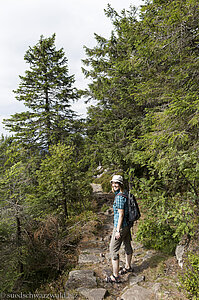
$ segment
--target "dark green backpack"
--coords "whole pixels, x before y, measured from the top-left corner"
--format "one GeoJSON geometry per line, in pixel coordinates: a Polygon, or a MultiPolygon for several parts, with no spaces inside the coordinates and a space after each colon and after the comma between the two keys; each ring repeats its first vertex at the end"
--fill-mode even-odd
{"type": "Polygon", "coordinates": [[[135,221],[137,221],[141,216],[141,215],[138,204],[134,195],[129,192],[128,197],[127,195],[123,193],[119,193],[118,195],[120,195],[128,199],[128,223],[129,227],[132,227],[135,221]]]}

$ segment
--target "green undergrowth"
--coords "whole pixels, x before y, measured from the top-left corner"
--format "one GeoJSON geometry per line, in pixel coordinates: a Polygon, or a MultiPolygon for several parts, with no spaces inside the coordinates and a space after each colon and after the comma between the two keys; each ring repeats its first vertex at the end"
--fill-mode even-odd
{"type": "Polygon", "coordinates": [[[102,207],[101,208],[101,212],[103,212],[103,213],[107,211],[110,207],[110,206],[105,203],[104,203],[102,207]]]}
{"type": "Polygon", "coordinates": [[[141,242],[147,249],[153,249],[158,250],[166,254],[174,254],[175,250],[176,247],[179,241],[177,237],[173,237],[174,231],[172,227],[171,227],[167,224],[159,223],[155,220],[146,219],[139,222],[138,230],[136,236],[137,241],[141,242]]]}
{"type": "Polygon", "coordinates": [[[185,263],[182,271],[180,275],[179,276],[180,283],[180,287],[185,291],[188,299],[194,300],[198,300],[199,298],[199,254],[193,253],[194,252],[190,252],[187,254],[187,258],[185,259],[185,263]]]}

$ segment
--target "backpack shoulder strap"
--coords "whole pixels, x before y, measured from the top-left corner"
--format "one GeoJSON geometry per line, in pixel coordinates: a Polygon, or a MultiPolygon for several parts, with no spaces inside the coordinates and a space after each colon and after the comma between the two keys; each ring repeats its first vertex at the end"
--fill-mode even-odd
{"type": "Polygon", "coordinates": [[[122,196],[126,198],[127,198],[129,197],[125,194],[123,193],[119,193],[115,196],[122,196]]]}

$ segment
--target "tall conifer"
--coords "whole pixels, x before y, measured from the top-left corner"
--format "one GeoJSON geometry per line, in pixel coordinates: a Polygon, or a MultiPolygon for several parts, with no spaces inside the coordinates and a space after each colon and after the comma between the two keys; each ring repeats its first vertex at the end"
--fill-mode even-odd
{"type": "Polygon", "coordinates": [[[8,130],[15,133],[15,138],[31,147],[37,145],[42,149],[48,149],[49,145],[54,144],[66,137],[70,131],[71,122],[75,114],[70,108],[71,102],[69,101],[77,99],[77,91],[71,86],[74,82],[74,75],[70,76],[68,74],[68,68],[67,59],[62,48],[56,51],[55,42],[55,33],[51,36],[53,37],[45,38],[41,35],[39,42],[34,46],[29,48],[24,57],[24,60],[30,65],[30,69],[25,71],[25,76],[20,76],[21,81],[18,88],[14,93],[16,94],[16,100],[23,101],[27,109],[25,112],[15,114],[5,121],[4,122],[8,130]]]}

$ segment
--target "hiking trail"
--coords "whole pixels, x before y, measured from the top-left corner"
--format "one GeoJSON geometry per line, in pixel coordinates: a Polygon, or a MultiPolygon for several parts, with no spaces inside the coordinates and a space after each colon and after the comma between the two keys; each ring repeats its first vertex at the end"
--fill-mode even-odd
{"type": "MultiPolygon", "coordinates": [[[[136,225],[134,226],[132,238],[133,255],[132,264],[134,271],[133,273],[128,273],[122,276],[122,283],[106,283],[105,278],[112,273],[111,261],[109,251],[109,244],[113,228],[113,217],[112,206],[114,195],[103,192],[100,184],[92,184],[93,192],[97,203],[98,209],[97,215],[100,221],[100,226],[97,230],[89,231],[89,234],[84,235],[78,246],[78,263],[75,270],[70,272],[65,287],[67,298],[71,300],[76,299],[101,300],[103,299],[110,300],[184,300],[188,299],[178,290],[177,272],[179,268],[175,257],[168,256],[155,250],[147,250],[139,243],[135,241],[136,229],[136,225]],[[105,203],[109,208],[104,212],[100,210],[105,203]]],[[[124,267],[125,261],[125,257],[124,248],[120,249],[120,267],[124,267]]]]}

